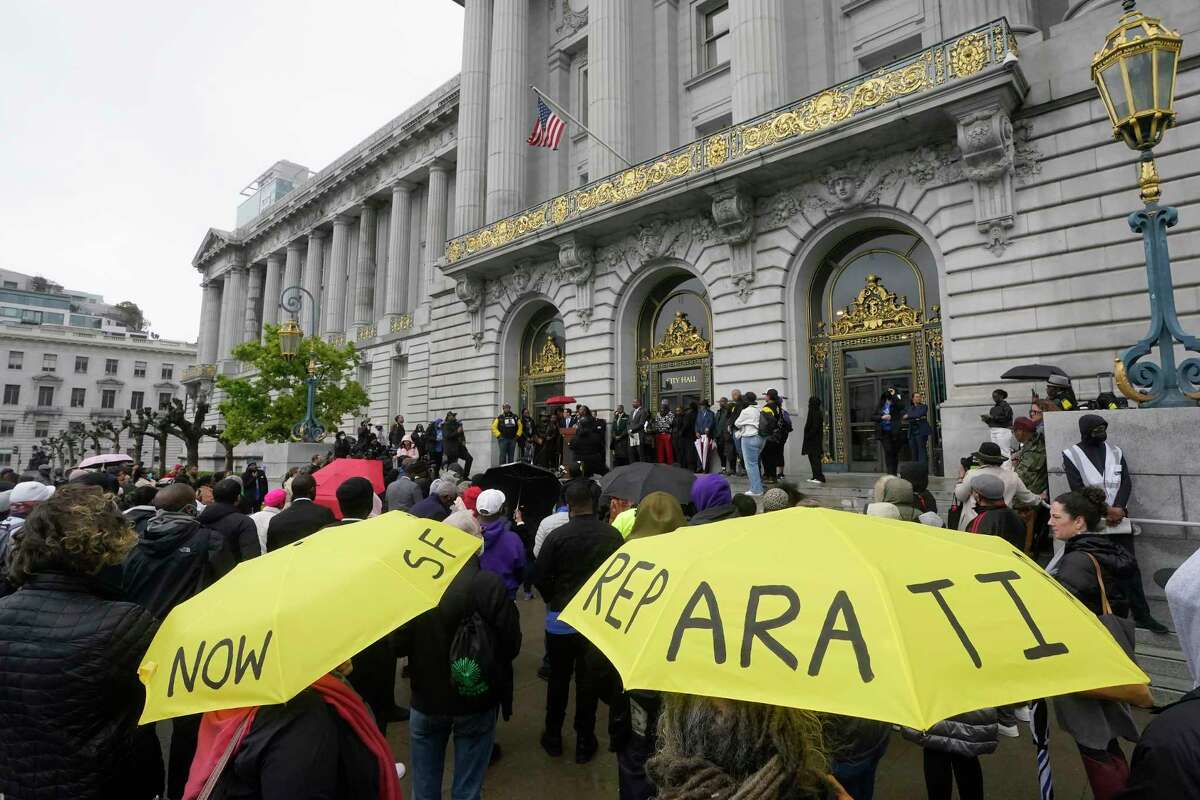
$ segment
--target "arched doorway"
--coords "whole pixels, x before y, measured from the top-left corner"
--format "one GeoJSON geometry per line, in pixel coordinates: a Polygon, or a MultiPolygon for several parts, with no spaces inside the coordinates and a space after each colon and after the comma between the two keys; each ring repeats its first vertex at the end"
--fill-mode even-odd
{"type": "Polygon", "coordinates": [[[637,342],[638,361],[637,368],[638,396],[653,409],[666,399],[673,408],[706,398],[712,399],[712,333],[711,312],[704,284],[690,273],[679,271],[664,278],[655,285],[643,303],[638,319],[637,342]]]}
{"type": "Polygon", "coordinates": [[[520,355],[520,409],[529,408],[537,420],[541,411],[546,409],[545,399],[564,393],[566,369],[565,348],[565,328],[561,317],[553,306],[547,305],[536,313],[526,326],[522,339],[520,355]]]}
{"type": "Polygon", "coordinates": [[[908,403],[914,392],[922,392],[931,408],[930,471],[941,474],[940,425],[937,411],[945,395],[942,339],[936,263],[929,247],[921,237],[908,230],[876,228],[854,233],[833,246],[815,273],[808,295],[812,391],[822,398],[828,412],[825,432],[827,460],[851,471],[879,472],[884,469],[873,417],[884,389],[892,385],[908,403]]]}

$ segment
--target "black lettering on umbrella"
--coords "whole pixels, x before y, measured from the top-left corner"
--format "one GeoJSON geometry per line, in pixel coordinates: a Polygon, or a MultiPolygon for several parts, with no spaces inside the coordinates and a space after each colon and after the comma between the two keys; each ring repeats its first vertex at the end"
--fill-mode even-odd
{"type": "MultiPolygon", "coordinates": [[[[403,555],[403,560],[410,568],[417,569],[426,562],[433,564],[436,570],[433,576],[434,581],[441,578],[445,571],[445,566],[438,558],[425,555],[418,556],[416,560],[412,560],[413,550],[408,548],[403,555]]],[[[442,546],[444,539],[439,536],[434,542],[427,538],[433,532],[428,527],[417,537],[419,541],[427,545],[435,551],[452,559],[457,558],[442,546]]]]}
{"type": "Polygon", "coordinates": [[[940,579],[924,583],[908,585],[908,590],[915,594],[928,593],[932,594],[937,602],[976,668],[980,668],[982,663],[978,652],[942,594],[942,590],[952,587],[954,583],[948,579],[940,579]]]}
{"type": "Polygon", "coordinates": [[[838,591],[831,603],[813,653],[807,673],[811,676],[818,676],[830,642],[834,639],[851,642],[861,679],[865,683],[872,681],[874,676],[871,666],[869,651],[862,633],[853,605],[845,591],[838,591]],[[845,627],[840,629],[835,627],[839,615],[845,619],[845,627]]]}
{"type": "Polygon", "coordinates": [[[631,560],[627,553],[618,552],[606,566],[605,570],[597,580],[583,605],[584,610],[588,610],[594,599],[596,604],[595,614],[600,616],[602,603],[602,591],[603,585],[618,579],[631,560]],[[617,569],[613,571],[614,565],[617,569]]]}
{"type": "Polygon", "coordinates": [[[658,600],[665,591],[669,581],[669,571],[662,568],[653,578],[635,607],[625,628],[624,633],[628,634],[641,608],[658,600]]]}
{"type": "Polygon", "coordinates": [[[788,624],[797,619],[800,609],[800,601],[793,588],[783,585],[768,585],[764,586],[751,586],[744,625],[740,663],[743,668],[751,666],[753,641],[757,638],[786,665],[793,671],[797,669],[798,659],[768,632],[788,624]],[[758,619],[758,610],[761,598],[765,596],[784,597],[788,603],[787,609],[781,614],[773,618],[762,620],[758,619]]]}
{"type": "Polygon", "coordinates": [[[201,660],[207,642],[202,639],[197,648],[196,656],[189,674],[186,654],[182,646],[178,648],[173,660],[168,686],[167,696],[172,697],[174,692],[176,673],[180,675],[184,688],[189,692],[194,691],[195,682],[198,674],[201,660]]]}
{"type": "Polygon", "coordinates": [[[210,649],[201,674],[201,678],[210,689],[216,690],[221,688],[228,679],[233,665],[233,643],[231,638],[224,638],[219,641],[210,649]],[[217,652],[223,647],[226,651],[224,671],[219,680],[212,679],[209,675],[209,669],[217,652]]]}
{"type": "Polygon", "coordinates": [[[1022,578],[1017,572],[1011,570],[993,573],[978,574],[974,577],[981,583],[1001,583],[1037,642],[1036,646],[1024,650],[1024,654],[1027,660],[1032,660],[1069,653],[1067,645],[1062,642],[1047,642],[1022,599],[1011,583],[1022,578]]]}
{"type": "Polygon", "coordinates": [[[262,667],[266,659],[267,651],[274,631],[268,630],[264,639],[261,650],[257,652],[252,649],[247,652],[245,651],[246,639],[245,635],[240,636],[234,682],[236,686],[241,682],[248,669],[252,670],[255,680],[260,680],[262,667]]]}
{"type": "Polygon", "coordinates": [[[651,571],[655,566],[652,562],[639,561],[626,573],[621,585],[612,598],[605,616],[605,622],[619,631],[622,626],[621,621],[612,616],[615,606],[622,598],[633,599],[635,594],[627,589],[630,580],[638,570],[651,571]]]}
{"type": "Polygon", "coordinates": [[[667,654],[667,661],[675,661],[685,632],[690,629],[712,630],[714,663],[723,664],[726,659],[726,647],[724,633],[717,600],[708,582],[701,581],[685,607],[674,630],[667,654]],[[697,617],[693,614],[702,599],[708,605],[708,617],[697,617]]]}

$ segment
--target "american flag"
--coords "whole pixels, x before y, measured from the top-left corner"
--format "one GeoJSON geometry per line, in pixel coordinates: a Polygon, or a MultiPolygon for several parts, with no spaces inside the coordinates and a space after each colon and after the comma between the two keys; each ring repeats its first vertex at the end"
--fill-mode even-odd
{"type": "Polygon", "coordinates": [[[556,151],[565,129],[565,124],[562,119],[549,108],[539,96],[537,102],[537,117],[533,131],[527,141],[529,145],[547,147],[556,151]]]}

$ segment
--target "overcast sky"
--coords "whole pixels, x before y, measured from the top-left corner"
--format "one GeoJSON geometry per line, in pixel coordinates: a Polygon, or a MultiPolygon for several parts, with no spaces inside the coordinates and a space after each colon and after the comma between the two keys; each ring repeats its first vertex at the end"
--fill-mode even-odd
{"type": "Polygon", "coordinates": [[[43,276],[73,288],[101,293],[110,302],[134,300],[163,338],[196,340],[200,304],[199,275],[189,264],[208,227],[233,228],[240,190],[279,158],[320,169],[460,70],[462,8],[451,0],[341,0],[337,3],[300,0],[209,0],[203,3],[73,0],[72,2],[5,2],[0,40],[0,75],[4,75],[0,114],[0,267],[43,276]]]}

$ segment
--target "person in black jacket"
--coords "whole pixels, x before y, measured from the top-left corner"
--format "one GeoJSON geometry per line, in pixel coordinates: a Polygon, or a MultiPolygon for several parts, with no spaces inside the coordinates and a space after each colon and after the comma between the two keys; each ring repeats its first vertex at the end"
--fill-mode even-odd
{"type": "Polygon", "coordinates": [[[444,448],[444,467],[462,460],[463,475],[470,475],[473,458],[466,445],[464,428],[454,411],[448,411],[443,424],[444,448]]]}
{"type": "Polygon", "coordinates": [[[268,479],[264,471],[259,468],[256,462],[250,461],[247,465],[242,477],[243,495],[252,513],[261,510],[262,504],[269,489],[268,479]]]}
{"type": "Polygon", "coordinates": [[[877,434],[885,460],[885,470],[888,474],[897,475],[899,456],[905,439],[902,422],[904,410],[904,402],[895,388],[889,386],[881,396],[877,410],[873,417],[876,424],[877,434]]]}
{"type": "Polygon", "coordinates": [[[591,760],[599,746],[594,731],[598,699],[594,687],[586,674],[585,655],[590,644],[581,635],[558,620],[558,614],[586,581],[624,542],[617,529],[596,519],[593,493],[583,480],[568,484],[564,491],[570,517],[568,522],[555,530],[544,541],[534,566],[533,582],[546,603],[546,648],[550,663],[545,724],[540,743],[550,756],[560,756],[563,751],[561,728],[564,722],[572,672],[576,675],[576,706],[574,724],[576,735],[576,763],[585,763],[591,760]]]}
{"type": "Polygon", "coordinates": [[[235,478],[226,478],[217,483],[213,490],[214,502],[204,508],[199,517],[200,524],[220,532],[224,537],[224,546],[235,562],[239,563],[261,555],[256,526],[249,516],[238,511],[236,505],[241,494],[241,486],[235,478]]]}
{"type": "Polygon", "coordinates": [[[967,525],[966,532],[998,536],[1004,539],[1019,551],[1024,552],[1025,548],[1026,528],[1019,515],[1004,503],[1004,484],[1001,479],[993,475],[982,473],[974,476],[971,485],[977,516],[967,525]]]}
{"type": "Polygon", "coordinates": [[[814,395],[809,398],[807,415],[803,432],[802,447],[802,454],[807,456],[810,464],[812,476],[808,481],[812,483],[825,483],[822,462],[824,451],[823,412],[820,398],[814,395]]]}
{"type": "Polygon", "coordinates": [[[330,510],[313,502],[316,494],[316,482],[312,475],[307,473],[300,473],[292,479],[292,503],[269,521],[267,536],[267,548],[268,552],[278,549],[301,539],[335,522],[335,517],[330,510]]]}
{"type": "Polygon", "coordinates": [[[582,405],[576,425],[576,434],[569,445],[577,461],[583,463],[587,475],[603,475],[608,471],[604,453],[604,426],[593,416],[589,407],[582,405]]]}
{"type": "Polygon", "coordinates": [[[899,464],[899,476],[911,484],[914,491],[913,507],[920,513],[931,512],[937,513],[938,509],[936,499],[928,489],[929,479],[928,461],[910,461],[899,464]]]}
{"type": "Polygon", "coordinates": [[[0,796],[18,800],[46,798],[80,800],[148,800],[161,792],[163,773],[161,754],[152,727],[136,727],[146,697],[136,670],[158,627],[152,615],[139,605],[118,599],[93,578],[103,568],[120,564],[136,542],[136,537],[109,497],[96,487],[68,485],[32,511],[17,535],[9,574],[18,591],[0,600],[0,796]]]}
{"type": "Polygon", "coordinates": [[[511,716],[513,685],[512,662],[521,650],[520,616],[499,575],[480,569],[478,556],[472,556],[450,583],[438,606],[406,624],[392,636],[398,656],[407,656],[411,686],[410,749],[414,799],[419,800],[440,800],[447,743],[453,737],[455,750],[453,782],[456,796],[478,798],[493,749],[498,712],[507,719],[511,716]],[[499,685],[482,694],[469,697],[460,694],[451,680],[449,653],[460,624],[476,613],[491,634],[495,657],[502,673],[499,685]]]}

